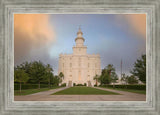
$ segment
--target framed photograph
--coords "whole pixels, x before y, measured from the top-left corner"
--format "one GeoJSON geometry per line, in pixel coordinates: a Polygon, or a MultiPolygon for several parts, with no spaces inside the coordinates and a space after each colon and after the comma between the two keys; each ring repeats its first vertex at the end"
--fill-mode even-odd
{"type": "Polygon", "coordinates": [[[14,100],[17,101],[146,101],[146,14],[44,14],[14,14],[14,100]],[[75,35],[71,33],[76,30],[75,35]],[[81,26],[77,27],[80,22],[81,26]],[[116,34],[114,34],[116,30],[116,34]]]}
{"type": "Polygon", "coordinates": [[[35,1],[19,0],[11,1],[5,0],[1,2],[0,23],[1,27],[0,46],[0,51],[1,55],[0,62],[1,66],[0,71],[0,108],[0,114],[63,114],[101,114],[118,115],[116,114],[132,115],[136,114],[143,115],[156,115],[160,114],[160,90],[159,92],[160,84],[159,72],[160,66],[160,55],[159,51],[160,41],[159,37],[160,9],[160,0],[151,1],[143,0],[136,1],[132,0],[124,1],[122,0],[118,1],[102,0],[98,1],[84,0],[67,1],[61,0],[35,1]]]}

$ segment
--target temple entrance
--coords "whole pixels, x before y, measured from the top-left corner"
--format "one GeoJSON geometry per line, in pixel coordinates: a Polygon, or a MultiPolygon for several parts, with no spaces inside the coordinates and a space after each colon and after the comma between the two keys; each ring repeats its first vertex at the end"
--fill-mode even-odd
{"type": "Polygon", "coordinates": [[[88,87],[92,87],[91,81],[88,81],[88,87]]]}
{"type": "Polygon", "coordinates": [[[72,87],[72,81],[69,81],[68,83],[68,87],[72,87]]]}
{"type": "Polygon", "coordinates": [[[70,75],[69,78],[68,87],[72,87],[72,75],[70,75]]]}
{"type": "Polygon", "coordinates": [[[90,81],[90,75],[88,75],[87,80],[88,81],[90,81]]]}
{"type": "Polygon", "coordinates": [[[79,71],[78,78],[78,84],[81,84],[81,71],[79,71]]]}

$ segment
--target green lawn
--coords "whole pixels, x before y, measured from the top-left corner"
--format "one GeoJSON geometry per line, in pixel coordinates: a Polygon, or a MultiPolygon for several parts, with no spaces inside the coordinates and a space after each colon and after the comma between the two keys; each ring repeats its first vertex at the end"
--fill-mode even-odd
{"type": "Polygon", "coordinates": [[[116,88],[107,87],[103,87],[101,88],[105,88],[117,90],[130,92],[135,93],[142,94],[146,94],[146,90],[140,90],[128,89],[116,88]]]}
{"type": "Polygon", "coordinates": [[[110,92],[111,91],[106,91],[94,88],[82,86],[83,87],[77,86],[76,87],[72,87],[58,92],[51,94],[54,95],[120,95],[118,93],[110,92]]]}
{"type": "Polygon", "coordinates": [[[19,90],[14,90],[14,95],[27,95],[40,92],[49,90],[53,89],[60,88],[60,86],[56,86],[58,87],[47,88],[35,89],[31,89],[23,90],[22,89],[21,94],[19,90]]]}

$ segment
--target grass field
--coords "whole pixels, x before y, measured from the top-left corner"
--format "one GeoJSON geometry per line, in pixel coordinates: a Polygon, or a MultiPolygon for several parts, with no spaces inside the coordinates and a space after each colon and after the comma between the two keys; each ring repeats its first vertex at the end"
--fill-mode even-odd
{"type": "Polygon", "coordinates": [[[102,90],[89,87],[81,86],[83,87],[79,86],[76,86],[78,87],[72,87],[58,92],[51,94],[54,95],[120,95],[118,93],[110,92],[111,91],[106,91],[102,90]]]}
{"type": "Polygon", "coordinates": [[[113,90],[125,91],[135,93],[142,94],[146,94],[146,90],[140,90],[128,89],[116,88],[106,87],[102,87],[102,88],[115,89],[113,90]]]}
{"type": "Polygon", "coordinates": [[[22,90],[21,92],[18,90],[14,90],[14,95],[27,95],[40,92],[49,90],[53,89],[60,88],[58,85],[57,87],[47,88],[36,89],[32,89],[22,90]]]}

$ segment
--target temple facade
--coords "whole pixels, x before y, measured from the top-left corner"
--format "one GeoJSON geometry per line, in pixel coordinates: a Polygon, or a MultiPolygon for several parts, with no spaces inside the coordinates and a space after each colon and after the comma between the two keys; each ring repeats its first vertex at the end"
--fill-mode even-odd
{"type": "Polygon", "coordinates": [[[95,83],[96,85],[96,81],[93,79],[96,74],[99,75],[101,74],[101,66],[100,55],[98,54],[87,54],[87,46],[84,46],[84,42],[85,40],[82,35],[84,35],[79,27],[79,31],[77,32],[77,36],[75,39],[75,41],[76,45],[72,47],[73,51],[73,54],[60,54],[59,57],[59,68],[58,72],[60,73],[61,71],[64,75],[64,78],[62,82],[62,83],[66,83],[67,86],[73,86],[74,82],[76,84],[85,84],[88,86],[94,86],[95,83]]]}

